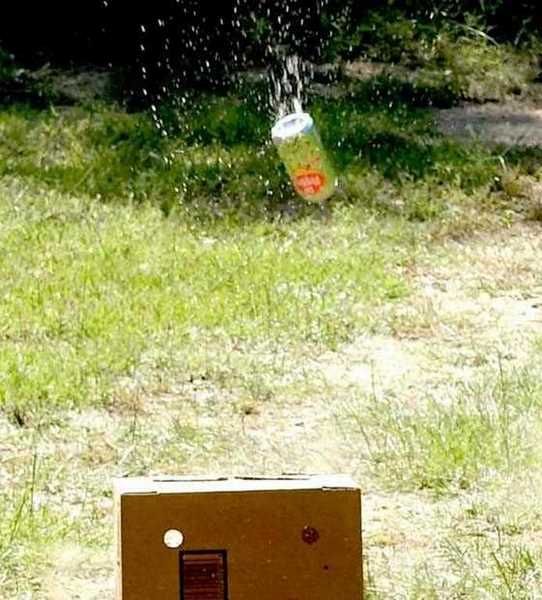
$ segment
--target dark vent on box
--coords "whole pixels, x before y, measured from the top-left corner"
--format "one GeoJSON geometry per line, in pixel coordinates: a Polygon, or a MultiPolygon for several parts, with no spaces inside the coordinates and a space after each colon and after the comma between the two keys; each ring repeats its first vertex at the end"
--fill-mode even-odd
{"type": "Polygon", "coordinates": [[[180,557],[181,600],[228,600],[227,571],[227,551],[182,551],[180,557]]]}

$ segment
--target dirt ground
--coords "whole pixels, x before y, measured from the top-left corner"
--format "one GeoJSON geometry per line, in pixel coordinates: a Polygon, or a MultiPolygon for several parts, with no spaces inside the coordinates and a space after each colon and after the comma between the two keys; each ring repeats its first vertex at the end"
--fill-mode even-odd
{"type": "Polygon", "coordinates": [[[542,105],[531,103],[508,102],[504,104],[465,104],[449,109],[436,111],[436,119],[439,128],[444,134],[467,140],[473,139],[488,143],[529,147],[542,146],[542,105]]]}

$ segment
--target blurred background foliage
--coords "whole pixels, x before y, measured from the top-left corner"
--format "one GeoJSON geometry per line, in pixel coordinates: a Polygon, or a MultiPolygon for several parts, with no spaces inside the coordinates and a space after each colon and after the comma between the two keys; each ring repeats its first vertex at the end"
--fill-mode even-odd
{"type": "MultiPolygon", "coordinates": [[[[118,87],[126,92],[146,86],[151,90],[160,90],[174,72],[186,85],[213,86],[227,79],[229,72],[257,66],[268,62],[277,47],[285,47],[317,63],[362,55],[372,60],[405,63],[411,66],[436,53],[444,52],[443,23],[450,31],[479,31],[499,43],[528,44],[542,27],[542,14],[537,0],[368,0],[361,2],[354,0],[241,0],[219,3],[202,0],[157,0],[151,3],[135,3],[128,0],[91,0],[81,3],[65,0],[43,3],[12,3],[10,18],[0,20],[0,80],[10,81],[12,94],[22,73],[15,68],[14,59],[26,68],[35,69],[47,64],[65,68],[101,67],[115,72],[118,87]]],[[[4,96],[9,91],[4,83],[4,96]]]]}

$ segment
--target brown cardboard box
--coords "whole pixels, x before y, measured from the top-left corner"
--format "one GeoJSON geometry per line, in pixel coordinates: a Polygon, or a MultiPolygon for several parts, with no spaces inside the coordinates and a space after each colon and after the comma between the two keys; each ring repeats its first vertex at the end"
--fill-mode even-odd
{"type": "Polygon", "coordinates": [[[305,478],[196,480],[192,479],[119,479],[115,485],[118,526],[119,561],[118,600],[360,600],[362,593],[361,510],[361,491],[352,480],[341,476],[305,478]],[[167,548],[164,538],[172,545],[179,545],[181,535],[170,531],[182,533],[182,546],[175,548],[167,548]]]}

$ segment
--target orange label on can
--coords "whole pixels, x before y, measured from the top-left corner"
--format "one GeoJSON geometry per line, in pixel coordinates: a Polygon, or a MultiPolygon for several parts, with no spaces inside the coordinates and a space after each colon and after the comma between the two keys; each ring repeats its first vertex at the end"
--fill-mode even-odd
{"type": "Polygon", "coordinates": [[[294,184],[298,192],[302,195],[310,196],[318,194],[326,184],[326,177],[322,172],[311,170],[298,170],[294,177],[294,184]]]}

